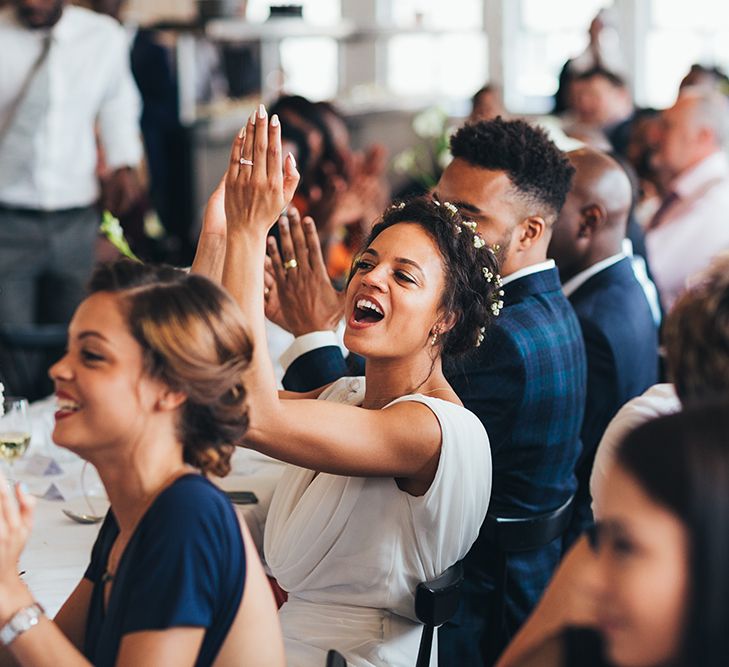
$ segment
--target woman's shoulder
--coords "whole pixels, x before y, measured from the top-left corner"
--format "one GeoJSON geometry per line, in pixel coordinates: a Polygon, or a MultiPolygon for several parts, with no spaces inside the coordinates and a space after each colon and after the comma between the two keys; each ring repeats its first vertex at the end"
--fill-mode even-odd
{"type": "Polygon", "coordinates": [[[420,394],[413,394],[400,397],[391,402],[387,407],[409,402],[416,402],[426,405],[435,415],[441,424],[441,428],[455,428],[462,435],[468,433],[477,439],[488,438],[486,431],[482,423],[474,413],[459,403],[442,398],[420,394]]]}
{"type": "Polygon", "coordinates": [[[176,524],[191,525],[197,523],[238,525],[235,511],[224,492],[202,475],[194,472],[180,477],[159,494],[145,516],[146,523],[153,524],[172,522],[176,524]]]}

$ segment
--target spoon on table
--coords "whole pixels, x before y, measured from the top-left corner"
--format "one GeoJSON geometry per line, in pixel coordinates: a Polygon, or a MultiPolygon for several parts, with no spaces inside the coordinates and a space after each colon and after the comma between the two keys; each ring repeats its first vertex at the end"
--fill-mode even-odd
{"type": "Polygon", "coordinates": [[[94,515],[93,514],[77,513],[65,508],[61,509],[65,515],[74,521],[78,523],[85,524],[94,524],[100,522],[104,519],[104,516],[94,515]]]}

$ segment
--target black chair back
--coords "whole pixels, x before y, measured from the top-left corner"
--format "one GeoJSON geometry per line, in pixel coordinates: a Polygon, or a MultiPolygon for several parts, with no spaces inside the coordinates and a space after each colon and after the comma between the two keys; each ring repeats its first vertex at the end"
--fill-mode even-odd
{"type": "Polygon", "coordinates": [[[345,659],[338,651],[332,649],[327,652],[326,667],[347,667],[347,663],[345,659]]]}
{"type": "Polygon", "coordinates": [[[66,344],[67,328],[65,324],[51,324],[47,325],[0,325],[0,379],[4,382],[6,395],[24,396],[32,400],[44,397],[52,392],[52,384],[47,375],[48,367],[62,356],[66,344]]]}
{"type": "Polygon", "coordinates": [[[528,517],[509,517],[488,513],[484,525],[485,536],[489,544],[493,545],[497,551],[499,573],[495,582],[493,612],[490,618],[496,619],[496,625],[484,638],[482,653],[486,665],[493,665],[511,638],[506,621],[506,596],[509,554],[535,550],[547,545],[564,534],[570,524],[574,495],[561,506],[544,514],[528,517]]]}
{"type": "Polygon", "coordinates": [[[452,618],[458,607],[460,600],[460,591],[463,581],[463,569],[460,561],[447,569],[442,575],[435,579],[427,582],[422,582],[416,587],[415,610],[417,617],[424,625],[415,667],[429,667],[434,629],[452,618]]]}
{"type": "MultiPolygon", "coordinates": [[[[415,611],[417,619],[424,625],[419,648],[418,655],[416,661],[416,667],[429,667],[432,649],[434,629],[452,618],[458,607],[460,600],[460,591],[463,580],[463,569],[460,561],[447,569],[442,575],[431,581],[422,582],[417,586],[415,600],[415,611]]],[[[329,650],[327,656],[326,667],[347,667],[347,663],[343,656],[334,650],[329,650]]]]}

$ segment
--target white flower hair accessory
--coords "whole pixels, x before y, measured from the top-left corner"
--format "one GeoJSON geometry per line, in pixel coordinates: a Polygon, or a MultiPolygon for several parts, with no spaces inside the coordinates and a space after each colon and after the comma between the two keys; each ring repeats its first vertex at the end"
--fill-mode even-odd
{"type": "MultiPolygon", "coordinates": [[[[457,234],[461,233],[463,227],[467,228],[473,235],[473,247],[478,250],[485,248],[496,258],[496,252],[500,251],[500,246],[496,244],[489,246],[477,230],[477,222],[461,218],[459,223],[454,224],[454,230],[457,234]]],[[[490,305],[491,312],[495,316],[499,315],[504,306],[503,298],[505,292],[501,289],[502,285],[502,281],[499,274],[494,274],[488,267],[484,266],[482,272],[487,283],[493,283],[498,289],[496,296],[490,305]]],[[[438,200],[433,199],[434,203],[445,208],[454,216],[459,216],[458,208],[453,204],[449,202],[444,202],[441,204],[438,200]]],[[[485,327],[481,327],[477,336],[476,346],[480,346],[484,339],[485,331],[485,327]]]]}
{"type": "MultiPolygon", "coordinates": [[[[453,228],[455,234],[461,234],[464,227],[471,232],[473,245],[476,250],[486,249],[496,261],[496,253],[501,248],[497,244],[489,246],[478,231],[478,224],[474,221],[465,219],[461,216],[457,206],[447,201],[441,203],[434,196],[432,201],[436,206],[444,208],[455,218],[453,228]]],[[[483,266],[481,270],[486,282],[494,285],[497,289],[490,305],[490,309],[493,316],[498,316],[504,306],[503,298],[502,281],[500,275],[493,272],[487,266],[483,266]]],[[[480,346],[485,338],[485,327],[479,327],[475,345],[480,346]]],[[[397,204],[393,204],[391,208],[402,209],[405,205],[404,201],[397,204]]]]}

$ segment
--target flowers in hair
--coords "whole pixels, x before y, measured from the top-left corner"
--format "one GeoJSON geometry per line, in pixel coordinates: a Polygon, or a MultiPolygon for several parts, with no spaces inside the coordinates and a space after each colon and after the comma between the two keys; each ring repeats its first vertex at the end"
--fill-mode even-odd
{"type": "Polygon", "coordinates": [[[477,337],[476,347],[480,346],[485,338],[484,333],[485,335],[485,327],[481,327],[479,330],[477,337]]]}

